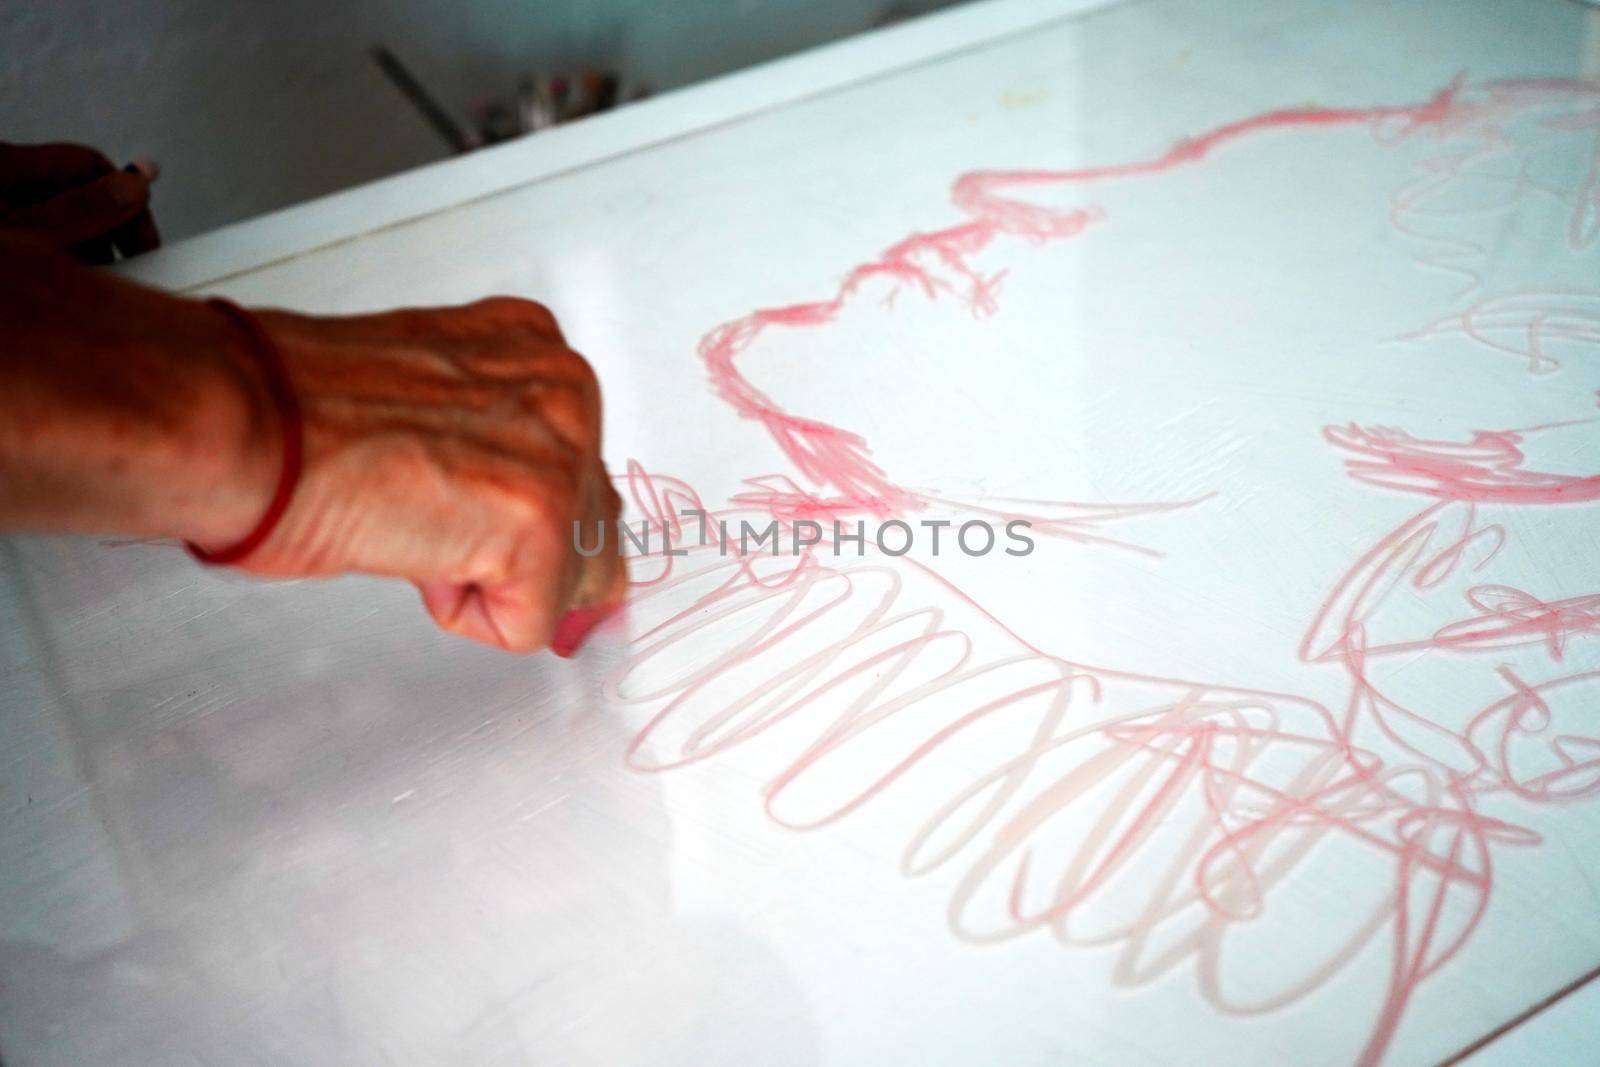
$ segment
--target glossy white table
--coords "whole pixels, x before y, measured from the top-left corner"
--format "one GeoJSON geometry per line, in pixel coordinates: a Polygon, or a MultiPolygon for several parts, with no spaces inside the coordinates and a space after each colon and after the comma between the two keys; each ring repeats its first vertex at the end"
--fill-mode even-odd
{"type": "MultiPolygon", "coordinates": [[[[1454,1057],[1600,964],[1600,539],[1600,300],[1595,205],[1600,23],[1572,2],[1218,5],[1162,0],[1112,5],[979,3],[190,241],[136,264],[133,275],[179,289],[329,313],[515,293],[546,301],[600,372],[608,401],[608,455],[638,523],[694,501],[738,519],[1033,522],[1034,552],[832,555],[832,545],[741,562],[713,545],[637,561],[635,606],[573,662],[504,656],[433,632],[408,588],[362,578],[271,585],[197,569],[172,547],[33,537],[0,540],[0,1053],[6,1064],[171,1063],[1426,1064],[1454,1057]]],[[[1580,990],[1486,1045],[1473,1063],[1592,1060],[1593,990],[1580,990]]]]}

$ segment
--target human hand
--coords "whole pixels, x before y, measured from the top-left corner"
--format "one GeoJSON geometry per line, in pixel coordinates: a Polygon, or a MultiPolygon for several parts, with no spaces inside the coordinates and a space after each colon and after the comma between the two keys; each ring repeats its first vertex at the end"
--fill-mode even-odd
{"type": "Polygon", "coordinates": [[[149,186],[155,175],[153,164],[141,163],[119,171],[104,154],[76,144],[19,145],[0,143],[0,228],[24,232],[56,248],[67,250],[80,261],[96,264],[112,263],[117,252],[129,257],[159,247],[160,240],[149,207],[149,186]]]}
{"type": "MultiPolygon", "coordinates": [[[[591,616],[622,601],[625,579],[614,526],[621,504],[601,461],[600,393],[586,360],[568,348],[551,313],[538,304],[514,298],[495,298],[460,307],[401,310],[339,319],[260,310],[254,315],[278,349],[299,400],[304,430],[303,472],[288,509],[269,537],[238,564],[243,570],[274,576],[326,575],[352,571],[401,577],[416,584],[432,617],[444,629],[510,650],[530,651],[549,645],[564,614],[591,616]],[[608,551],[586,558],[574,549],[574,521],[581,521],[589,544],[598,522],[609,527],[608,551]]],[[[237,478],[257,489],[231,521],[241,535],[260,514],[276,477],[280,444],[273,430],[263,429],[237,478]]],[[[276,426],[264,391],[256,404],[258,426],[276,426]]]]}

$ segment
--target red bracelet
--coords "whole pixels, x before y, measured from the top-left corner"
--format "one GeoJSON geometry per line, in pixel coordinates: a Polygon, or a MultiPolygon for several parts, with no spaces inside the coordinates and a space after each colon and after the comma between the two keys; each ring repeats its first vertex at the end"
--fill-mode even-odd
{"type": "Polygon", "coordinates": [[[303,448],[303,426],[297,397],[278,350],[255,317],[229,300],[213,296],[206,303],[220,312],[246,336],[245,350],[259,367],[277,410],[282,433],[282,466],[274,494],[264,514],[253,530],[236,544],[217,551],[209,551],[191,542],[185,542],[186,548],[199,562],[210,565],[225,565],[240,562],[262,544],[273,531],[287,510],[301,473],[303,448]]]}

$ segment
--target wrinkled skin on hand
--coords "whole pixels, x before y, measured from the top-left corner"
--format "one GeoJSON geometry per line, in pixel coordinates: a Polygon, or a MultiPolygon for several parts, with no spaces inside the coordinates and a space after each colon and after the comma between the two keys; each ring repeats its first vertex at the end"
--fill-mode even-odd
{"type": "MultiPolygon", "coordinates": [[[[621,559],[613,550],[585,558],[574,549],[574,521],[581,521],[591,544],[597,522],[613,526],[621,504],[601,460],[601,405],[596,377],[586,361],[568,347],[551,312],[536,303],[503,296],[460,307],[404,310],[336,319],[260,310],[256,316],[278,348],[300,401],[304,425],[304,468],[290,506],[271,536],[239,565],[247,571],[274,576],[325,575],[353,571],[402,577],[416,584],[431,615],[444,629],[513,651],[529,651],[548,646],[564,613],[590,614],[621,601],[625,582],[621,559]]],[[[281,449],[270,401],[263,389],[256,402],[263,447],[253,459],[253,481],[269,493],[281,449]]]]}

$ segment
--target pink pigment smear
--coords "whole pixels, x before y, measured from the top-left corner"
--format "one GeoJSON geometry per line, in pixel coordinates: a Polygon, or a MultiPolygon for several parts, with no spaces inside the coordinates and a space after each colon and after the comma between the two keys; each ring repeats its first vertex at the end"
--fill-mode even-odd
{"type": "MultiPolygon", "coordinates": [[[[1035,243],[1072,239],[1108,220],[1098,207],[1054,208],[1017,198],[1019,190],[1144,179],[1203,163],[1244,138],[1362,126],[1383,143],[1430,137],[1443,146],[1389,202],[1391,225],[1426,248],[1415,263],[1478,284],[1483,248],[1432,226],[1454,216],[1436,200],[1477,168],[1591,135],[1600,83],[1526,79],[1467,86],[1460,77],[1423,102],[1399,106],[1280,109],[1221,125],[1141,161],[1079,168],[968,172],[950,190],[963,220],[898,240],[819,300],[756,310],[709,331],[698,345],[715,393],[771,436],[793,469],[751,476],[725,509],[708,509],[690,484],[632,463],[620,487],[631,512],[687,550],[633,558],[631,603],[640,627],[607,695],[650,716],[626,751],[634,771],[666,772],[750,746],[767,815],[794,831],[827,827],[891,790],[929,792],[926,817],[907,834],[900,867],[908,877],[954,867],[948,922],[956,937],[982,944],[1033,934],[1108,951],[1115,985],[1145,986],[1185,966],[1216,1011],[1247,1016],[1289,1005],[1324,989],[1379,948],[1386,967],[1358,1063],[1380,1062],[1418,987],[1460,953],[1489,907],[1497,859],[1540,843],[1539,834],[1479,810],[1488,797],[1545,805],[1600,796],[1600,727],[1571,708],[1600,692],[1600,672],[1571,672],[1561,664],[1574,642],[1600,637],[1600,592],[1533,590],[1491,580],[1496,559],[1523,548],[1495,510],[1591,505],[1600,500],[1600,473],[1530,470],[1524,444],[1558,426],[1475,432],[1462,442],[1352,424],[1323,431],[1359,486],[1422,496],[1422,509],[1361,553],[1314,611],[1298,653],[1308,668],[1338,669],[1349,682],[1349,702],[1336,712],[1298,696],[1084,666],[1034,646],[933,568],[910,557],[839,559],[831,541],[800,549],[796,523],[868,515],[884,519],[959,503],[901,485],[875,463],[862,434],[790,411],[743,374],[738,359],[767,329],[821,329],[874,279],[963,302],[978,317],[997,310],[1005,272],[981,273],[973,257],[1003,237],[1035,243]],[[1351,919],[1324,908],[1333,944],[1273,989],[1249,969],[1260,924],[1282,914],[1304,918],[1328,897],[1294,876],[1315,849],[1369,854],[1393,874],[1373,889],[1376,907],[1351,919]],[[1489,695],[1445,714],[1409,705],[1389,689],[1384,665],[1427,655],[1483,674],[1489,695]],[[785,552],[743,554],[718,529],[741,518],[779,521],[785,552]],[[991,724],[1022,723],[1016,749],[987,767],[967,741],[991,724]],[[1425,628],[1381,639],[1395,601],[1434,608],[1425,628]],[[1066,860],[1045,846],[1064,826],[1089,828],[1066,860]],[[1389,761],[1371,747],[1381,738],[1410,762],[1389,761]],[[701,530],[683,529],[689,509],[708,512],[701,530]],[[1506,133],[1521,124],[1534,130],[1524,146],[1506,133]],[[1120,917],[1094,926],[1095,904],[1120,917]],[[1484,571],[1463,594],[1450,584],[1484,571]],[[943,757],[937,779],[918,772],[943,757]]],[[[1526,359],[1534,372],[1553,370],[1552,346],[1593,343],[1596,294],[1550,288],[1479,302],[1411,338],[1453,332],[1526,359]]],[[[1057,541],[1155,552],[1107,534],[1107,527],[1195,506],[1203,498],[1161,502],[990,501],[976,512],[991,522],[1027,517],[1057,541]]],[[[1572,206],[1566,239],[1575,251],[1596,242],[1600,170],[1574,190],[1536,188],[1535,169],[1523,162],[1504,186],[1507,202],[1531,191],[1572,206]]]]}

